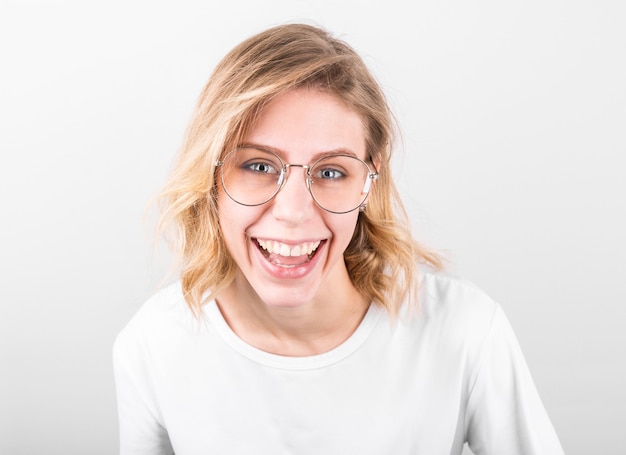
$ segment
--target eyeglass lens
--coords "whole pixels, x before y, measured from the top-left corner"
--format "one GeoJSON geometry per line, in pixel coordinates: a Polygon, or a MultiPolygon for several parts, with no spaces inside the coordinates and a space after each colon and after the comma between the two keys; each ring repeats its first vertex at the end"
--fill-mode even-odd
{"type": "MultiPolygon", "coordinates": [[[[285,165],[277,155],[271,152],[251,147],[241,147],[226,155],[221,165],[222,184],[227,194],[235,201],[244,205],[254,206],[268,202],[278,193],[288,172],[289,165],[285,165]]],[[[369,168],[364,162],[352,156],[338,154],[325,157],[315,162],[308,170],[305,175],[310,193],[319,206],[328,211],[336,213],[344,213],[354,210],[363,203],[369,190],[369,168]]]]}

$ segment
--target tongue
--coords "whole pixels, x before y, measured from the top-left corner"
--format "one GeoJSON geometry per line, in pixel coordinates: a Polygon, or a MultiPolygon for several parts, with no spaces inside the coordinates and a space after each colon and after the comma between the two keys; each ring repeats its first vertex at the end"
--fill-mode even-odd
{"type": "Polygon", "coordinates": [[[268,255],[268,260],[272,263],[278,265],[294,266],[301,265],[307,263],[309,259],[308,255],[304,255],[293,257],[294,256],[289,257],[283,256],[273,253],[268,255]]]}

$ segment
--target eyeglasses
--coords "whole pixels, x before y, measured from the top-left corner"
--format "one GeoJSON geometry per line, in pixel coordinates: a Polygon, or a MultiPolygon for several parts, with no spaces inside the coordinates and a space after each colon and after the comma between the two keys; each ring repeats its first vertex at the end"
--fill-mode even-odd
{"type": "Polygon", "coordinates": [[[372,180],[378,179],[378,172],[372,172],[364,161],[353,156],[339,153],[323,157],[309,165],[284,163],[279,156],[270,151],[250,146],[241,146],[227,154],[222,160],[215,163],[220,168],[221,182],[226,193],[233,201],[246,206],[257,206],[267,203],[275,197],[285,184],[289,169],[293,167],[303,168],[307,188],[317,205],[329,212],[337,214],[347,213],[357,209],[364,203],[370,190],[372,180]]]}

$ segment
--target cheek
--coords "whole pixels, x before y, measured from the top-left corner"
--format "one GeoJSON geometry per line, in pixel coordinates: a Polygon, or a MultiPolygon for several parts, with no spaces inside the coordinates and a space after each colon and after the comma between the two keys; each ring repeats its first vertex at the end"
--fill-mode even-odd
{"type": "Polygon", "coordinates": [[[231,200],[227,195],[223,193],[218,193],[218,217],[221,230],[225,243],[229,251],[232,255],[238,250],[246,247],[247,236],[248,228],[258,220],[262,209],[255,207],[249,207],[240,205],[231,200]]]}
{"type": "Polygon", "coordinates": [[[226,227],[229,226],[235,226],[239,221],[239,223],[243,222],[246,212],[241,209],[248,208],[236,203],[226,195],[222,189],[218,190],[217,204],[219,220],[225,235],[229,233],[226,227]]]}
{"type": "Polygon", "coordinates": [[[240,205],[235,203],[222,193],[218,195],[218,217],[223,237],[228,248],[232,252],[233,246],[233,242],[245,232],[245,215],[240,209],[240,205]]]}
{"type": "Polygon", "coordinates": [[[334,234],[335,239],[344,251],[350,242],[354,234],[358,218],[358,212],[354,213],[351,213],[339,215],[334,215],[331,219],[327,219],[326,222],[329,227],[334,234]]]}

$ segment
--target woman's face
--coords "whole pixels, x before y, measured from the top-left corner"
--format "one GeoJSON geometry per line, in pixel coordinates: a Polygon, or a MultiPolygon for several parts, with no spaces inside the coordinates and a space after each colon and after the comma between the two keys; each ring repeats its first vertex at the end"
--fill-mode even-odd
{"type": "MultiPolygon", "coordinates": [[[[318,207],[307,190],[303,168],[293,167],[289,171],[287,180],[280,192],[268,203],[258,206],[243,206],[231,200],[220,184],[218,192],[219,220],[227,247],[239,269],[235,283],[238,292],[257,297],[267,305],[275,307],[291,307],[324,301],[343,294],[353,288],[344,263],[343,254],[352,237],[358,217],[358,210],[343,214],[332,214],[318,207]],[[313,254],[302,254],[315,248],[313,254]]],[[[298,89],[280,95],[264,108],[244,142],[275,152],[287,164],[311,164],[323,154],[330,152],[352,153],[364,161],[366,152],[365,132],[360,116],[348,108],[333,95],[314,89],[298,89]]]]}

